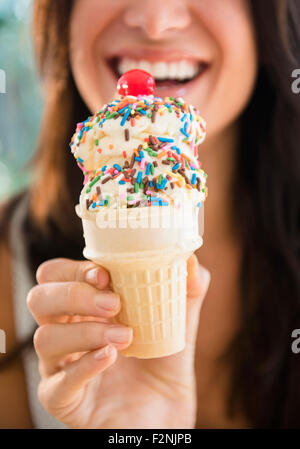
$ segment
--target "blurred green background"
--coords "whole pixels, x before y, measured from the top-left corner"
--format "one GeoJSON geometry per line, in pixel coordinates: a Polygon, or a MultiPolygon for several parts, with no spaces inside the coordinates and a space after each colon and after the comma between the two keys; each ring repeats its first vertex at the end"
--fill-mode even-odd
{"type": "Polygon", "coordinates": [[[31,39],[31,22],[32,0],[0,0],[0,69],[4,70],[6,75],[6,93],[0,93],[0,200],[19,190],[27,184],[30,178],[30,171],[24,167],[30,159],[35,149],[37,135],[42,105],[40,91],[35,71],[31,39]]]}

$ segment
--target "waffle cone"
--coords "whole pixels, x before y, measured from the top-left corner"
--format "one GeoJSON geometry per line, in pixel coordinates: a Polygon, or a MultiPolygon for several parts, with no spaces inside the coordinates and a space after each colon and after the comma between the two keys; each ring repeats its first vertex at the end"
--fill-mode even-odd
{"type": "Polygon", "coordinates": [[[120,263],[109,262],[102,260],[102,264],[109,270],[114,291],[120,295],[122,306],[121,311],[117,319],[121,323],[133,328],[133,343],[121,353],[127,356],[134,356],[140,358],[152,358],[170,355],[182,350],[185,345],[186,295],[187,259],[190,253],[183,253],[174,257],[173,260],[167,260],[162,253],[147,259],[138,258],[130,260],[137,266],[133,271],[130,266],[120,263]]]}
{"type": "MultiPolygon", "coordinates": [[[[97,264],[104,266],[110,273],[113,290],[119,294],[121,299],[121,310],[116,321],[133,328],[133,342],[129,347],[122,351],[123,355],[141,358],[153,358],[167,356],[183,350],[185,346],[187,260],[194,250],[202,245],[202,239],[197,232],[193,239],[189,239],[180,246],[169,240],[168,245],[162,247],[163,240],[157,244],[160,248],[151,249],[144,243],[144,250],[142,250],[138,231],[133,234],[138,237],[132,239],[132,230],[124,229],[122,240],[116,246],[116,239],[112,240],[110,253],[103,250],[109,239],[109,231],[98,229],[94,221],[83,217],[83,224],[86,247],[83,255],[97,264]],[[132,241],[132,248],[138,250],[128,252],[128,239],[132,241]],[[126,251],[120,251],[122,246],[126,251]]],[[[145,242],[151,240],[153,230],[145,229],[141,231],[145,242]]],[[[163,235],[162,230],[155,230],[155,236],[163,235]]],[[[174,235],[174,239],[179,237],[174,235]]]]}

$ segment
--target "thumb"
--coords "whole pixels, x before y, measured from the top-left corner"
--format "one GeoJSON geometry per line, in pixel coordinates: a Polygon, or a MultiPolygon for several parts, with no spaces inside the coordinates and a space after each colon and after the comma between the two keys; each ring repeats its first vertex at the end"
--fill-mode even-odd
{"type": "Polygon", "coordinates": [[[187,322],[186,337],[187,343],[192,345],[194,347],[196,341],[201,307],[209,286],[210,280],[210,272],[198,263],[197,257],[193,254],[188,260],[187,267],[188,272],[187,283],[187,322]]]}

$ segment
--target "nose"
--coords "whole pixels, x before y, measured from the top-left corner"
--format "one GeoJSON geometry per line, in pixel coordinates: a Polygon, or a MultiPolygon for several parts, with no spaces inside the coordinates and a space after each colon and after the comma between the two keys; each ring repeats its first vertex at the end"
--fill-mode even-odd
{"type": "Polygon", "coordinates": [[[189,26],[191,19],[190,13],[185,0],[133,0],[124,12],[124,18],[125,24],[129,27],[142,29],[144,33],[149,38],[153,40],[158,40],[164,38],[168,31],[173,30],[181,30],[189,26]]]}

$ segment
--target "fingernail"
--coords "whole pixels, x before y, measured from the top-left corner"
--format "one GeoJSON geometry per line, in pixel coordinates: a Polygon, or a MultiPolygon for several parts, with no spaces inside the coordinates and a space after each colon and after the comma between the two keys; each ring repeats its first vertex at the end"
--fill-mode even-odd
{"type": "Polygon", "coordinates": [[[111,293],[101,293],[96,296],[95,299],[96,306],[101,309],[103,309],[109,311],[117,310],[119,306],[119,297],[117,294],[111,293]]]}
{"type": "Polygon", "coordinates": [[[94,357],[97,360],[101,360],[109,357],[112,353],[114,348],[113,347],[108,345],[108,346],[105,347],[95,352],[94,357]]]}
{"type": "Polygon", "coordinates": [[[108,285],[109,281],[109,275],[107,271],[102,267],[101,266],[99,267],[93,268],[86,272],[86,280],[87,282],[96,286],[99,288],[104,288],[108,285]]]}
{"type": "Polygon", "coordinates": [[[110,327],[106,332],[106,340],[112,343],[126,343],[130,340],[132,333],[132,329],[124,327],[110,327]]]}
{"type": "Polygon", "coordinates": [[[91,283],[92,284],[97,284],[98,282],[98,268],[94,268],[86,272],[86,278],[87,282],[91,283]]]}

